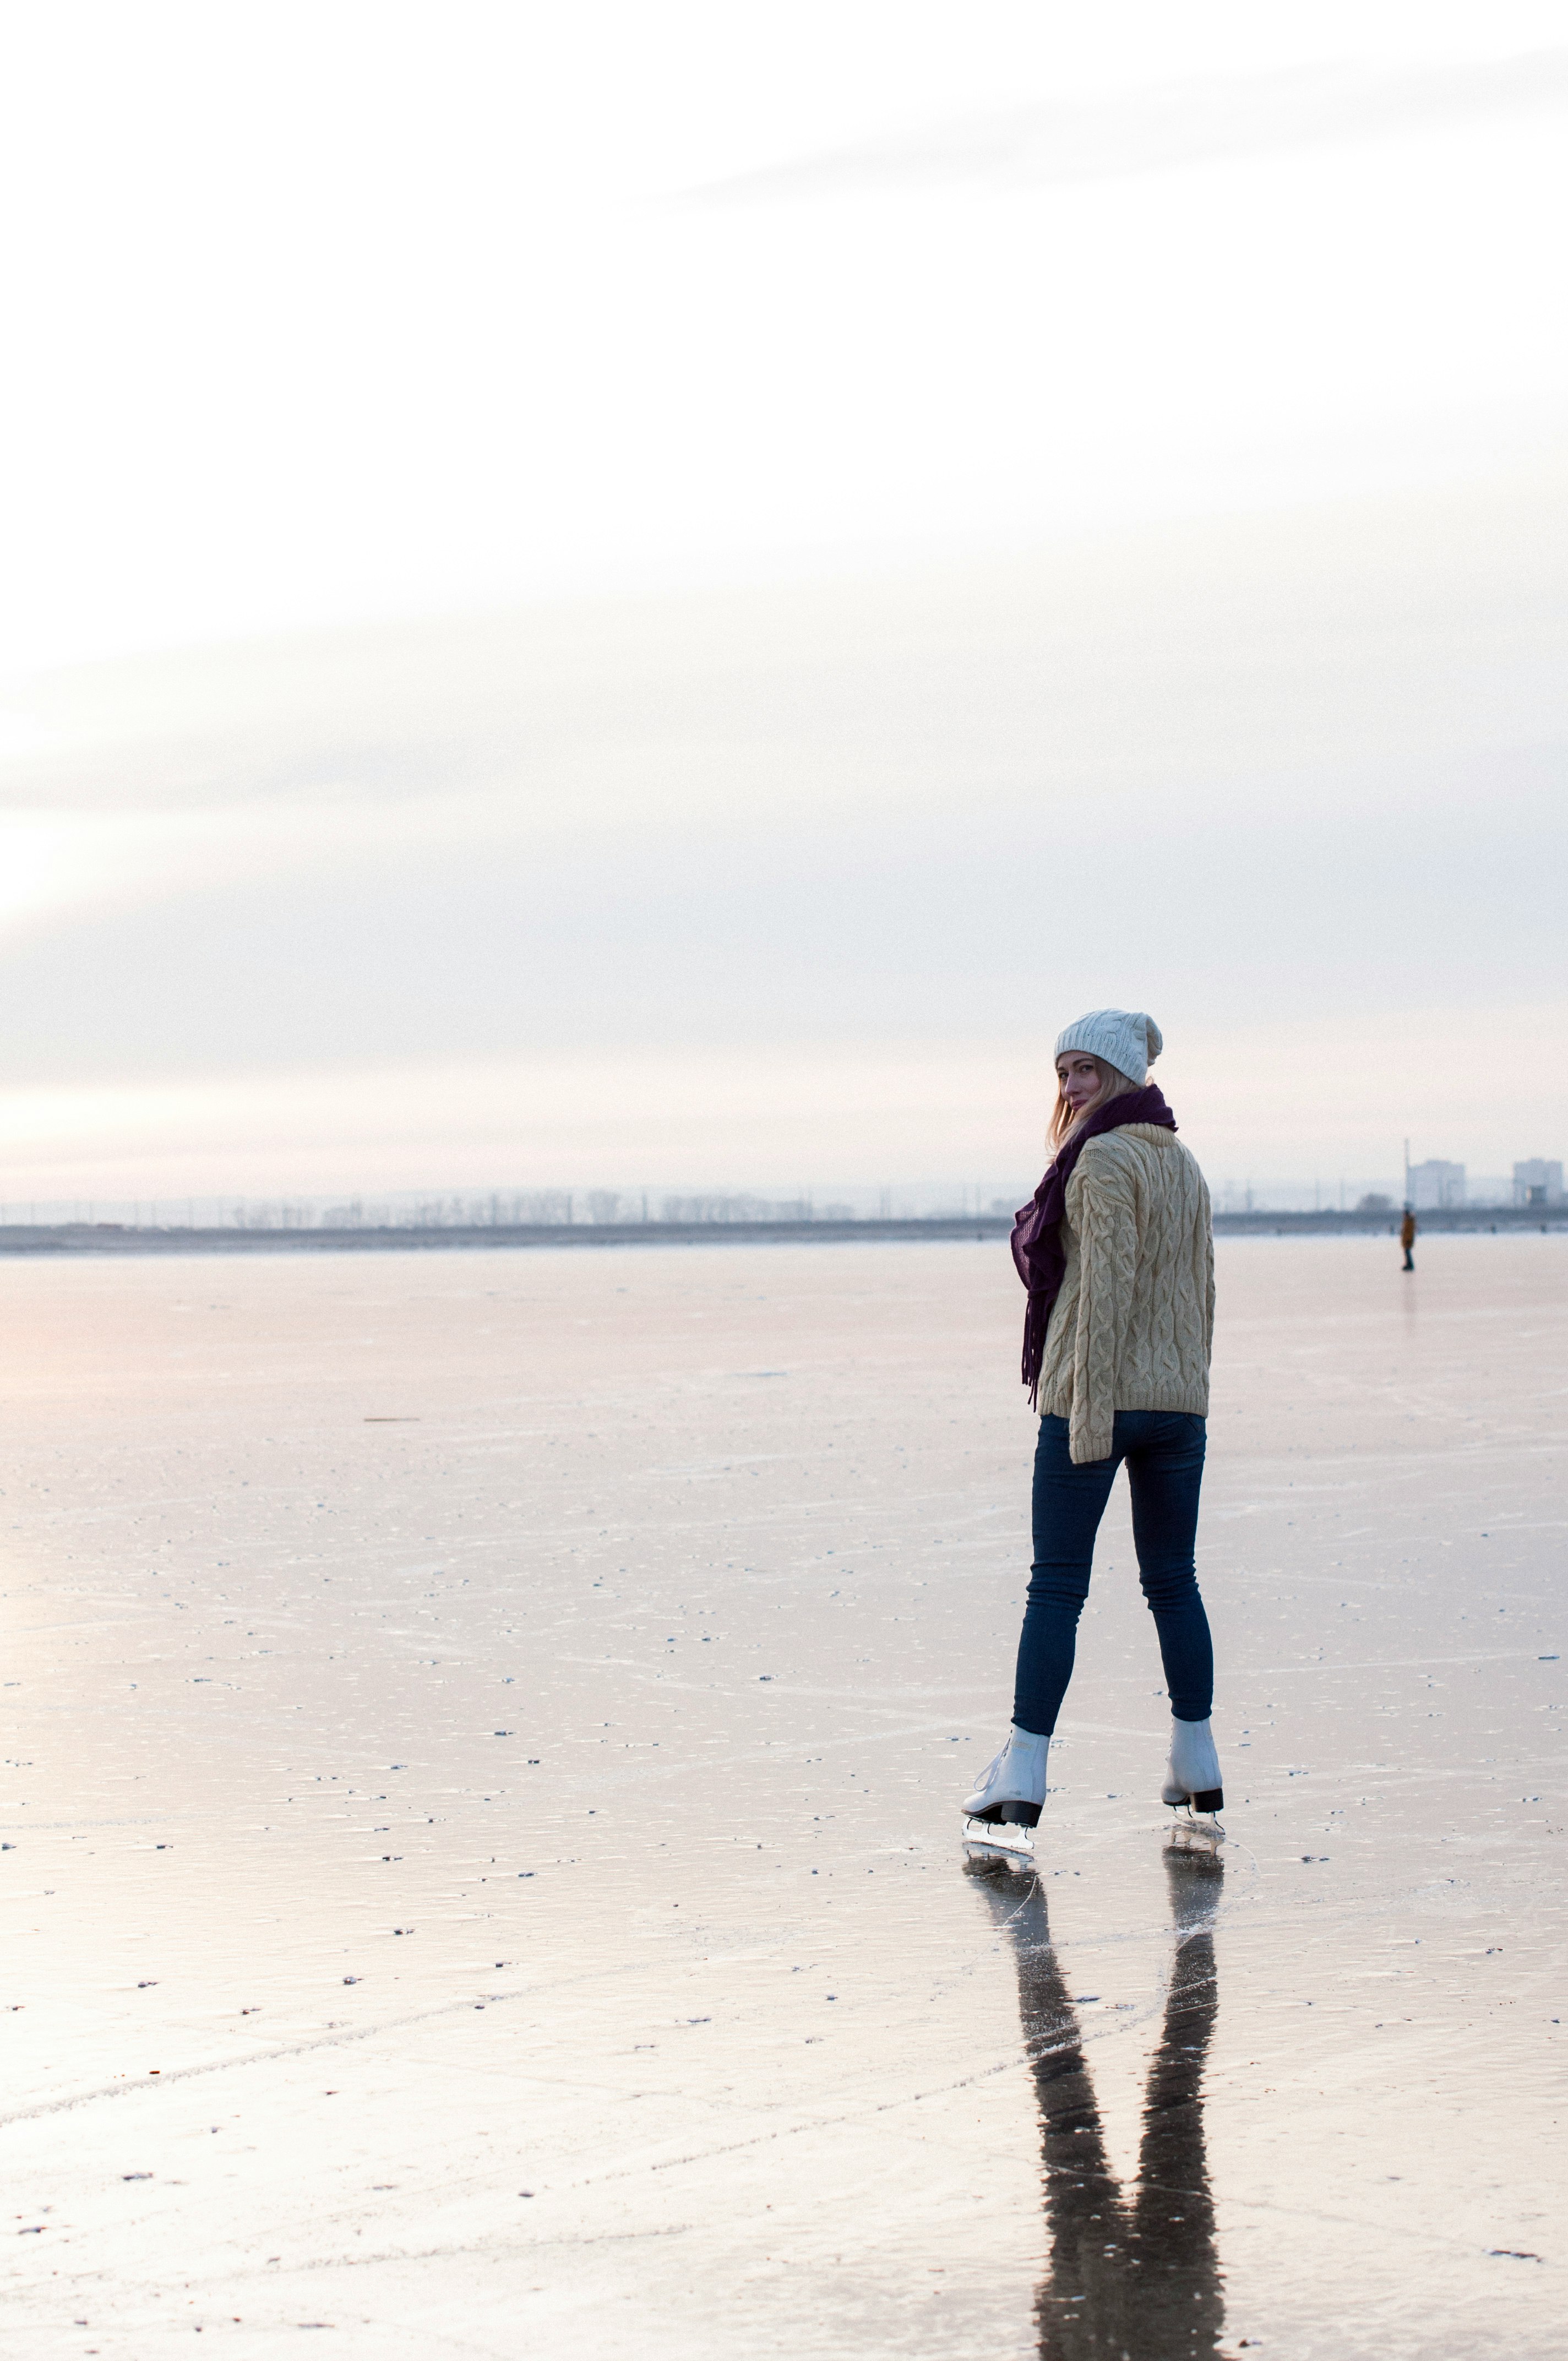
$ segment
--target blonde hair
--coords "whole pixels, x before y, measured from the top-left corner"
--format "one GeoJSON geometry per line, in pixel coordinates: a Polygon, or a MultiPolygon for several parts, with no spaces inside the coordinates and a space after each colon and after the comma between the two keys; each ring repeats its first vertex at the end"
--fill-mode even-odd
{"type": "MultiPolygon", "coordinates": [[[[1062,1091],[1058,1075],[1058,1093],[1048,1126],[1047,1141],[1053,1157],[1062,1147],[1079,1125],[1110,1101],[1139,1087],[1133,1080],[1107,1061],[1095,1056],[1091,1060],[1100,1077],[1100,1087],[1085,1107],[1074,1111],[1062,1091]]],[[[1084,1054],[1069,1050],[1062,1053],[1065,1058],[1084,1054]]]]}

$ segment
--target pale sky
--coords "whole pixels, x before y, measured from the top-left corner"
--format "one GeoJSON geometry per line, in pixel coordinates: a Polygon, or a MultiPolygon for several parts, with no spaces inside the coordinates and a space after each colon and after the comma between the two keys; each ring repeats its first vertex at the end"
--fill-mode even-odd
{"type": "Polygon", "coordinates": [[[6,258],[5,688],[0,699],[0,953],[5,983],[0,1198],[642,1181],[775,1190],[981,1173],[1033,1185],[1055,1031],[1087,1005],[1149,1007],[1170,1045],[1157,1074],[1214,1177],[1394,1172],[1401,1140],[1486,1172],[1568,1148],[1563,925],[1568,321],[1561,292],[1568,55],[1560,7],[1106,8],[356,6],[68,8],[13,27],[0,104],[6,258]]]}

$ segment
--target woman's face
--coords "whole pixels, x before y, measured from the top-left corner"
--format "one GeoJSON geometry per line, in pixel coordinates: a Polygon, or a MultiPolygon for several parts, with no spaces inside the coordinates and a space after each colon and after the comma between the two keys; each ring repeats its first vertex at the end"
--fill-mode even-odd
{"type": "Polygon", "coordinates": [[[1057,1070],[1061,1094],[1077,1114],[1095,1096],[1101,1086],[1100,1072],[1093,1058],[1084,1053],[1068,1052],[1057,1060],[1057,1070]]]}

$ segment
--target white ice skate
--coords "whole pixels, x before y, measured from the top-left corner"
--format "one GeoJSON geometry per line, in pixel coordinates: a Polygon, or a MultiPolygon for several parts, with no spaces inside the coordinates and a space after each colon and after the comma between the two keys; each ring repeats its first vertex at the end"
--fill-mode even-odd
{"type": "Polygon", "coordinates": [[[972,1844],[1028,1852],[1031,1840],[1021,1832],[1036,1828],[1047,1792],[1047,1760],[1050,1738],[1012,1727],[1007,1743],[989,1765],[979,1786],[964,1801],[961,1810],[970,1826],[966,1833],[972,1844]]]}
{"type": "Polygon", "coordinates": [[[1223,1806],[1222,1777],[1210,1719],[1195,1722],[1173,1719],[1169,1758],[1161,1801],[1200,1821],[1212,1825],[1223,1806]]]}

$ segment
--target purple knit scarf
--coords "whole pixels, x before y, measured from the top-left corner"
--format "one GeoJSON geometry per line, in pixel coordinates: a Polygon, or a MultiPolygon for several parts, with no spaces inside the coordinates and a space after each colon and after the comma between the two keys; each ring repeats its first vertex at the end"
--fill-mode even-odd
{"type": "Polygon", "coordinates": [[[1157,1125],[1176,1131],[1177,1125],[1158,1086],[1150,1085],[1117,1096],[1094,1112],[1069,1137],[1046,1172],[1031,1202],[1017,1212],[1011,1240],[1014,1261],[1028,1294],[1022,1362],[1022,1381],[1028,1389],[1031,1406],[1036,1408],[1049,1317],[1065,1276],[1066,1254],[1058,1231],[1065,1213],[1065,1189],[1083,1147],[1093,1137],[1129,1124],[1157,1125]]]}

